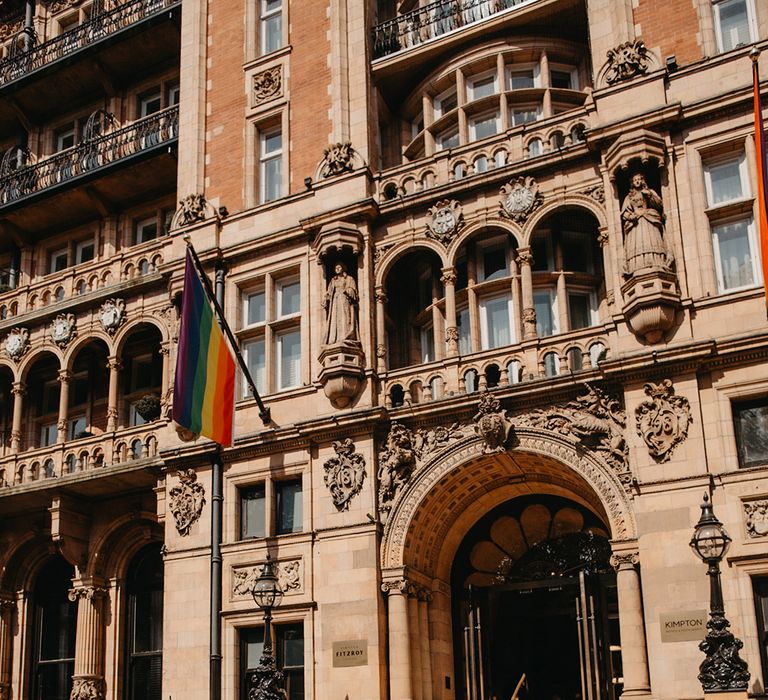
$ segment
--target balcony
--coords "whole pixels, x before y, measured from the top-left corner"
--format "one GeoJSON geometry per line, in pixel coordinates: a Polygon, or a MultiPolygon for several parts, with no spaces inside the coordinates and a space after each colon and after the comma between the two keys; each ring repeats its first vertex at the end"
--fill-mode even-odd
{"type": "Polygon", "coordinates": [[[0,100],[0,133],[12,132],[19,123],[41,124],[60,112],[61,105],[87,101],[88,96],[103,94],[173,60],[178,61],[180,50],[180,0],[128,0],[113,9],[96,15],[75,28],[25,50],[23,32],[13,39],[11,55],[0,62],[0,93],[5,98],[12,94],[13,98],[0,100]],[[44,90],[39,83],[48,80],[44,90]]]}
{"type": "Polygon", "coordinates": [[[175,189],[176,159],[169,153],[178,140],[178,107],[174,106],[146,117],[120,129],[104,133],[111,125],[111,115],[102,113],[106,120],[102,129],[93,129],[95,135],[74,147],[33,164],[24,164],[25,157],[20,157],[18,148],[9,149],[0,164],[0,215],[23,232],[35,232],[38,238],[47,230],[66,221],[69,226],[96,216],[105,207],[175,189]],[[153,158],[153,168],[141,167],[142,162],[153,158]],[[49,201],[55,197],[55,206],[49,201]]]}

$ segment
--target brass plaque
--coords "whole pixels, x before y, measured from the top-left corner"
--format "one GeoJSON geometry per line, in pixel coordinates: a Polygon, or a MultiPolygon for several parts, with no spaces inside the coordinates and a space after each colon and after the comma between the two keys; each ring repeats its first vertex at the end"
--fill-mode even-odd
{"type": "Polygon", "coordinates": [[[706,635],[707,612],[702,610],[661,613],[660,618],[661,640],[664,643],[688,641],[702,641],[706,635]]]}
{"type": "Polygon", "coordinates": [[[364,666],[368,664],[367,640],[351,640],[347,641],[333,642],[333,667],[341,667],[364,666]]]}

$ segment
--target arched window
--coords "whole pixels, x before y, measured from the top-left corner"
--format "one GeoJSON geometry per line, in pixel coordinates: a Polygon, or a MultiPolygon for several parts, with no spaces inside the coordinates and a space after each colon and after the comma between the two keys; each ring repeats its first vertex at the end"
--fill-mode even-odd
{"type": "Polygon", "coordinates": [[[152,543],[143,548],[134,558],[129,568],[126,582],[127,600],[126,648],[126,700],[161,700],[163,613],[163,564],[160,543],[152,543]]]}
{"type": "Polygon", "coordinates": [[[476,370],[470,368],[464,375],[465,393],[472,393],[477,390],[478,378],[476,370]]]}
{"type": "Polygon", "coordinates": [[[567,355],[569,369],[574,372],[579,371],[583,368],[583,357],[580,348],[576,347],[573,347],[568,350],[567,355]]]}
{"type": "Polygon", "coordinates": [[[557,353],[551,352],[544,355],[544,368],[545,376],[552,377],[559,375],[560,363],[557,353]]]}
{"type": "Polygon", "coordinates": [[[74,669],[77,605],[68,599],[68,592],[72,584],[75,569],[60,557],[54,557],[40,571],[34,591],[34,637],[32,665],[32,700],[69,700],[74,669]]]}

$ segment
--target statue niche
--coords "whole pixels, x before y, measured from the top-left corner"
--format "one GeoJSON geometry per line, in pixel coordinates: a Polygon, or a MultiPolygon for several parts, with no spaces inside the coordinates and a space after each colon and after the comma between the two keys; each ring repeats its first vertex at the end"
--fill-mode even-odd
{"type": "Polygon", "coordinates": [[[358,321],[359,296],[356,282],[353,276],[349,273],[347,264],[339,258],[334,261],[325,261],[326,276],[328,280],[323,300],[323,306],[325,313],[325,322],[322,347],[319,359],[323,367],[319,377],[327,397],[335,408],[346,408],[358,394],[362,386],[364,361],[364,355],[360,339],[358,321]]]}

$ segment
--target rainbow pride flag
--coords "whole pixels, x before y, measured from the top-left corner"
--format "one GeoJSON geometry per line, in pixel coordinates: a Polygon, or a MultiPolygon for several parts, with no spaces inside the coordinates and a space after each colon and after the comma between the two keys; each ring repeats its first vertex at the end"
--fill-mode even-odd
{"type": "Polygon", "coordinates": [[[223,333],[215,319],[211,304],[195,269],[191,253],[188,248],[186,258],[181,320],[175,377],[173,407],[173,418],[178,424],[196,434],[205,436],[224,446],[232,445],[235,377],[235,361],[223,333]]]}

